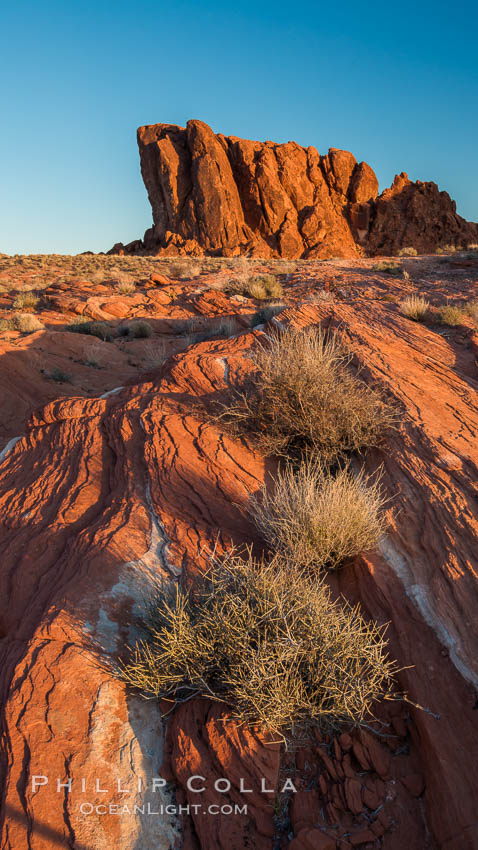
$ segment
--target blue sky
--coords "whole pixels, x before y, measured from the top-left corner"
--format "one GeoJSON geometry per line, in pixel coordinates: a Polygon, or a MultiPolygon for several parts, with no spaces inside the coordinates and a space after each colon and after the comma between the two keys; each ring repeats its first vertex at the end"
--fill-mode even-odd
{"type": "Polygon", "coordinates": [[[18,2],[4,7],[2,15],[0,97],[0,251],[8,253],[73,253],[85,250],[106,250],[115,243],[140,237],[151,222],[151,212],[140,174],[135,132],[139,124],[162,122],[184,124],[190,118],[202,118],[218,132],[251,138],[312,144],[323,154],[330,147],[346,148],[375,168],[382,189],[390,184],[396,171],[407,171],[412,179],[433,180],[456,199],[459,214],[478,221],[478,53],[476,45],[478,14],[476,3],[404,2],[390,5],[383,2],[251,2],[224,3],[178,0],[171,3],[117,0],[18,2]]]}

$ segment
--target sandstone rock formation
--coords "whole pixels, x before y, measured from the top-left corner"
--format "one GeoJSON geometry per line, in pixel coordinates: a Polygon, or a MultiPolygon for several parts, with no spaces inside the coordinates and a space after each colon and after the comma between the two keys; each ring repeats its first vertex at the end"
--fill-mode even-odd
{"type": "MultiPolygon", "coordinates": [[[[253,448],[205,419],[200,404],[212,398],[224,399],[252,366],[248,354],[263,332],[246,326],[256,307],[212,289],[212,276],[195,283],[159,282],[172,295],[166,307],[149,281],[123,301],[122,314],[148,316],[171,356],[145,375],[134,372],[120,338],[106,344],[119,391],[105,394],[88,385],[89,395],[50,399],[51,385],[23,397],[33,408],[0,458],[0,570],[1,830],[1,850],[151,850],[244,850],[248,847],[263,850],[351,850],[477,850],[476,728],[477,551],[478,388],[476,378],[477,336],[470,323],[447,334],[404,318],[394,303],[415,284],[376,273],[365,260],[303,269],[285,288],[286,309],[274,322],[331,327],[343,336],[370,379],[380,379],[400,408],[400,418],[386,446],[369,457],[371,468],[384,463],[383,483],[390,496],[390,530],[378,553],[365,555],[331,577],[332,591],[362,605],[378,622],[390,622],[391,653],[404,668],[399,682],[424,709],[393,703],[378,707],[379,735],[357,730],[317,738],[285,754],[261,735],[232,727],[222,707],[204,700],[186,703],[165,721],[156,702],[135,698],[112,674],[109,665],[132,627],[138,604],[153,577],[176,581],[205,568],[211,547],[254,540],[255,531],[239,507],[261,486],[271,469],[253,448]],[[206,777],[206,804],[250,803],[247,817],[187,811],[145,816],[133,809],[192,803],[186,779],[195,773],[206,777]],[[177,345],[185,315],[211,320],[239,313],[236,334],[177,345]],[[269,788],[278,788],[279,772],[295,780],[299,793],[289,800],[259,793],[261,777],[269,788]],[[214,795],[212,782],[225,776],[232,781],[230,792],[214,795]],[[251,790],[246,799],[237,793],[240,777],[251,790]],[[50,784],[32,788],[33,778],[48,775],[50,784]],[[161,777],[167,784],[151,790],[151,777],[161,777]],[[131,813],[117,816],[125,804],[131,813]]],[[[15,380],[21,382],[29,349],[51,351],[56,332],[56,357],[66,345],[76,361],[88,339],[49,329],[0,350],[0,374],[18,360],[15,380]]],[[[458,300],[476,293],[476,274],[457,268],[453,284],[435,276],[436,270],[421,259],[409,261],[429,283],[424,292],[432,299],[440,288],[458,300]]],[[[70,309],[118,317],[118,295],[90,296],[64,290],[70,309]]],[[[129,350],[139,357],[140,340],[131,340],[129,350]]],[[[109,381],[106,367],[94,379],[109,381]]]]}
{"type": "Polygon", "coordinates": [[[362,254],[390,254],[405,246],[412,246],[424,253],[444,244],[466,245],[478,241],[478,225],[467,222],[456,214],[456,206],[446,192],[439,192],[435,183],[410,182],[405,174],[397,175],[392,187],[378,196],[378,181],[372,169],[364,162],[358,163],[351,153],[333,148],[321,156],[314,147],[305,148],[295,143],[256,142],[215,133],[203,121],[191,120],[184,129],[176,125],[160,124],[139,127],[138,138],[142,173],[153,211],[153,227],[146,231],[143,241],[137,240],[125,246],[118,242],[112,252],[234,256],[240,254],[262,257],[308,258],[337,256],[352,257],[362,254]]]}

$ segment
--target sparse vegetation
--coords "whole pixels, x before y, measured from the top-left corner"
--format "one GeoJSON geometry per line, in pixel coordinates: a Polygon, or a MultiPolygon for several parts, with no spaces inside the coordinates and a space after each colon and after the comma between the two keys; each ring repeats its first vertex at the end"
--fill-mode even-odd
{"type": "Polygon", "coordinates": [[[373,266],[373,270],[376,271],[395,276],[398,276],[402,275],[402,265],[392,262],[382,261],[377,263],[373,266]]]}
{"type": "Polygon", "coordinates": [[[23,313],[16,313],[13,317],[6,319],[0,319],[0,332],[13,331],[17,331],[21,333],[30,333],[44,329],[44,325],[39,318],[32,314],[27,312],[23,313]]]}
{"type": "Polygon", "coordinates": [[[446,304],[438,307],[436,311],[436,316],[439,323],[448,326],[457,326],[462,324],[467,314],[463,305],[456,305],[446,304]]]}
{"type": "Polygon", "coordinates": [[[138,319],[130,322],[128,326],[128,334],[134,338],[140,339],[145,338],[149,338],[153,336],[154,332],[153,328],[150,323],[145,320],[138,319]]]}
{"type": "Polygon", "coordinates": [[[10,317],[9,319],[1,318],[0,321],[0,332],[4,332],[13,331],[15,330],[15,326],[13,321],[10,317]]]}
{"type": "Polygon", "coordinates": [[[71,376],[59,368],[55,368],[49,373],[47,377],[54,381],[58,383],[67,383],[71,382],[71,376]]]}
{"type": "Polygon", "coordinates": [[[161,584],[146,608],[142,622],[145,637],[133,647],[127,660],[120,664],[119,676],[147,697],[162,698],[179,703],[197,696],[213,698],[230,706],[237,721],[282,733],[296,723],[334,727],[343,722],[361,723],[367,719],[375,701],[391,693],[395,664],[388,658],[384,628],[365,620],[356,608],[334,602],[324,584],[291,568],[286,560],[277,555],[270,564],[254,561],[250,553],[243,558],[233,552],[222,559],[214,561],[208,573],[200,577],[193,588],[185,590],[173,583],[161,584]]]}
{"type": "Polygon", "coordinates": [[[398,255],[400,257],[415,257],[419,254],[418,253],[417,249],[411,246],[407,247],[404,247],[399,250],[398,255]]]}
{"type": "Polygon", "coordinates": [[[134,281],[129,280],[125,280],[117,283],[115,287],[116,291],[120,294],[130,294],[136,291],[136,285],[134,281]]]}
{"type": "Polygon", "coordinates": [[[111,341],[113,337],[111,328],[106,322],[83,320],[78,320],[65,326],[65,330],[75,333],[90,335],[94,336],[104,341],[111,341]]]}
{"type": "Polygon", "coordinates": [[[363,472],[354,474],[347,468],[341,468],[334,477],[313,459],[301,464],[296,472],[289,466],[277,475],[272,493],[264,487],[259,497],[253,495],[250,500],[250,513],[271,550],[283,554],[292,565],[300,567],[312,567],[318,570],[336,568],[344,561],[376,546],[385,529],[385,522],[382,511],[385,500],[378,481],[368,481],[363,472]]]}
{"type": "Polygon", "coordinates": [[[199,260],[188,258],[182,258],[169,261],[167,271],[169,276],[181,280],[191,279],[198,276],[201,272],[202,264],[199,260]]]}
{"type": "Polygon", "coordinates": [[[12,303],[13,309],[20,310],[29,310],[34,309],[38,306],[39,300],[40,300],[38,296],[31,292],[24,292],[17,294],[12,303]]]}
{"type": "Polygon", "coordinates": [[[164,341],[161,340],[157,342],[149,342],[145,344],[144,351],[144,364],[147,369],[153,369],[160,368],[167,358],[164,341]]]}
{"type": "Polygon", "coordinates": [[[463,307],[464,314],[468,317],[472,319],[474,323],[478,325],[478,300],[473,300],[466,303],[463,307]]]}
{"type": "Polygon", "coordinates": [[[252,277],[247,276],[230,279],[225,285],[225,289],[229,292],[253,298],[257,300],[264,300],[272,298],[281,298],[283,293],[282,285],[276,276],[271,274],[263,274],[252,277]]]}
{"type": "Polygon", "coordinates": [[[265,343],[253,352],[252,357],[255,369],[246,385],[236,392],[234,399],[219,415],[237,433],[253,433],[265,454],[299,457],[305,453],[313,452],[323,464],[333,464],[348,455],[379,443],[385,428],[393,422],[393,413],[377,390],[367,385],[351,368],[351,357],[341,345],[338,338],[315,329],[300,331],[288,329],[283,332],[275,331],[266,337],[265,343]]]}
{"type": "Polygon", "coordinates": [[[452,244],[446,244],[446,245],[438,247],[435,252],[438,255],[455,253],[458,250],[456,246],[452,244]]]}
{"type": "MultiPolygon", "coordinates": [[[[216,338],[223,336],[230,337],[236,333],[237,329],[237,325],[233,318],[225,318],[216,323],[211,324],[205,330],[199,331],[200,326],[197,322],[195,331],[190,331],[190,344],[193,342],[201,342],[216,338]]],[[[188,336],[187,332],[185,335],[188,336]]]]}
{"type": "Polygon", "coordinates": [[[429,310],[430,304],[423,296],[411,295],[400,302],[399,308],[401,313],[406,317],[415,321],[423,321],[427,315],[429,310]]]}

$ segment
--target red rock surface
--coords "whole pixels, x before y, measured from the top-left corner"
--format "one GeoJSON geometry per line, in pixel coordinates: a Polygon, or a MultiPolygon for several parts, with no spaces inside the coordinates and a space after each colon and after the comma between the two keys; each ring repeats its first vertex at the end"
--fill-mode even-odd
{"type": "MultiPolygon", "coordinates": [[[[86,286],[54,297],[68,299],[69,309],[101,311],[115,328],[125,314],[150,317],[155,341],[167,344],[165,363],[147,370],[127,363],[149,340],[103,342],[112,368],[98,371],[98,385],[58,387],[36,377],[15,420],[13,396],[2,410],[4,433],[21,437],[0,459],[0,645],[2,850],[49,850],[58,847],[92,850],[184,847],[190,850],[241,850],[248,847],[302,850],[360,847],[389,850],[473,850],[478,846],[476,770],[476,667],[478,396],[476,332],[469,317],[457,328],[413,323],[399,313],[398,300],[413,291],[427,296],[432,302],[477,297],[478,270],[421,259],[406,261],[410,279],[389,278],[366,261],[301,264],[285,283],[286,311],[273,321],[332,326],[348,341],[368,379],[380,379],[402,409],[397,428],[384,448],[368,455],[369,468],[384,464],[384,485],[390,495],[390,529],[378,553],[365,555],[329,578],[333,592],[359,602],[372,617],[389,624],[391,653],[403,668],[399,682],[422,711],[409,704],[386,703],[377,708],[378,732],[347,730],[335,737],[323,735],[285,753],[256,734],[232,728],[219,706],[200,701],[183,706],[165,721],[156,703],[128,695],[107,666],[133,625],[135,611],[153,575],[174,581],[203,569],[212,546],[254,540],[254,531],[238,507],[263,483],[267,464],[250,446],[229,436],[203,418],[202,402],[225,395],[250,366],[246,354],[262,332],[245,327],[257,304],[237,300],[211,288],[214,274],[191,284],[171,282],[169,307],[155,301],[156,287],[145,285],[118,305],[116,294],[93,295],[86,286]],[[152,806],[191,803],[186,778],[194,772],[208,780],[207,803],[250,803],[248,817],[174,812],[163,817],[79,812],[80,803],[152,806]],[[212,322],[238,314],[233,334],[199,342],[180,331],[185,316],[212,322]],[[288,775],[297,783],[298,795],[261,795],[260,777],[277,790],[288,775]],[[161,775],[168,784],[157,791],[138,791],[138,780],[161,775]],[[225,775],[233,784],[230,792],[214,795],[210,782],[225,775]],[[49,775],[49,785],[32,792],[33,775],[49,775]],[[242,776],[253,793],[241,796],[236,785],[242,776]],[[56,789],[72,778],[72,793],[56,789]],[[119,392],[99,397],[116,386],[119,392]]],[[[6,386],[10,373],[19,386],[29,373],[23,359],[40,346],[64,358],[92,339],[64,332],[64,314],[50,311],[50,327],[27,337],[8,332],[1,341],[0,376],[6,386]]]]}
{"type": "Polygon", "coordinates": [[[305,148],[295,143],[256,142],[215,133],[202,121],[190,120],[185,129],[176,125],[158,124],[140,127],[137,133],[142,173],[153,213],[153,227],[146,232],[143,241],[137,240],[125,246],[118,242],[112,252],[235,256],[241,254],[262,257],[306,258],[339,256],[354,257],[363,254],[393,254],[401,247],[412,246],[425,253],[445,244],[465,245],[478,241],[478,224],[469,223],[456,214],[456,206],[446,192],[439,192],[435,183],[410,182],[405,174],[397,175],[392,187],[378,196],[378,181],[371,167],[364,162],[358,163],[351,153],[333,148],[321,156],[313,146],[305,148]]]}

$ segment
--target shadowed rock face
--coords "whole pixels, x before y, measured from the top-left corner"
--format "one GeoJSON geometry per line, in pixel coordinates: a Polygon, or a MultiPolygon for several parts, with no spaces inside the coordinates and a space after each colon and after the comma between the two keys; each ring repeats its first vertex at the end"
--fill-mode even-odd
{"type": "Polygon", "coordinates": [[[353,257],[365,253],[392,254],[401,247],[412,246],[426,253],[445,243],[467,244],[478,239],[478,225],[469,223],[456,214],[455,203],[433,183],[411,182],[405,173],[396,176],[393,186],[378,196],[378,179],[366,162],[358,163],[351,153],[333,148],[324,157],[313,147],[304,148],[294,142],[279,144],[269,141],[263,143],[215,133],[203,121],[191,120],[185,128],[167,124],[147,125],[138,129],[141,170],[153,211],[153,227],[146,231],[143,241],[137,240],[125,246],[118,242],[112,252],[234,256],[241,254],[264,257],[306,258],[340,256],[353,257]]]}

